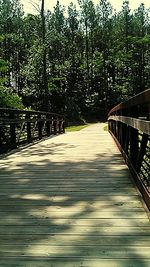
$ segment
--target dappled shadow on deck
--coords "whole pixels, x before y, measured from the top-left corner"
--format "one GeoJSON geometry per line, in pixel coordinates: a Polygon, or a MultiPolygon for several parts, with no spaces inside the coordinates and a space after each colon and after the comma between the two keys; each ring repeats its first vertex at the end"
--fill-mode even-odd
{"type": "Polygon", "coordinates": [[[136,190],[132,187],[128,171],[123,162],[122,158],[117,154],[100,153],[96,155],[95,159],[87,161],[83,160],[79,162],[74,158],[63,161],[55,162],[51,160],[53,156],[57,154],[61,157],[65,154],[65,149],[73,149],[77,146],[64,143],[56,144],[42,145],[41,150],[35,146],[16,154],[17,157],[23,156],[23,161],[13,166],[12,159],[5,159],[1,165],[0,182],[0,212],[1,216],[0,225],[0,266],[44,266],[92,266],[104,266],[123,267],[137,266],[144,267],[150,266],[148,253],[150,237],[150,226],[145,219],[145,214],[137,195],[136,190]],[[39,158],[37,162],[33,161],[29,162],[29,158],[38,154],[39,158]],[[140,246],[145,246],[146,243],[147,247],[141,251],[140,246]],[[47,155],[47,159],[42,157],[47,155]]]}

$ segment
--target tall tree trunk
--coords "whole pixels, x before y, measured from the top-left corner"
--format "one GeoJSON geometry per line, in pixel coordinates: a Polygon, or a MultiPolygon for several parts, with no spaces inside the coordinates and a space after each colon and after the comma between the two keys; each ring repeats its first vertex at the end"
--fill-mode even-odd
{"type": "Polygon", "coordinates": [[[87,18],[85,21],[86,35],[86,56],[87,70],[87,89],[89,95],[89,44],[88,35],[88,31],[87,18]]]}
{"type": "MultiPolygon", "coordinates": [[[[128,59],[129,46],[128,37],[129,37],[129,33],[128,26],[129,28],[128,21],[128,15],[126,11],[125,18],[125,42],[126,56],[128,59]]],[[[127,58],[126,60],[126,74],[125,75],[127,79],[129,75],[129,73],[128,60],[127,58]]]]}
{"type": "Polygon", "coordinates": [[[50,110],[49,101],[48,84],[47,74],[46,59],[46,49],[45,38],[46,28],[45,23],[44,6],[45,2],[46,1],[42,0],[41,8],[41,12],[42,28],[42,36],[43,52],[43,72],[42,79],[43,77],[42,86],[42,90],[44,93],[44,97],[43,101],[44,107],[43,105],[43,110],[48,111],[50,110]]]}

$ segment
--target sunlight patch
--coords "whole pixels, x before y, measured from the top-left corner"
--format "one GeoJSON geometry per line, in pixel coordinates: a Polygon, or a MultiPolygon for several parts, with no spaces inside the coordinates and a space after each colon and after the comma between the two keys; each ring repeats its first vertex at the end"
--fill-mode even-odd
{"type": "Polygon", "coordinates": [[[17,181],[21,184],[25,184],[31,181],[31,179],[18,179],[17,181]]]}
{"type": "Polygon", "coordinates": [[[53,198],[53,202],[60,202],[68,200],[70,197],[68,196],[55,196],[55,198],[53,198]]]}
{"type": "Polygon", "coordinates": [[[50,200],[50,197],[40,194],[25,194],[27,195],[18,196],[22,199],[35,200],[50,200]]]}

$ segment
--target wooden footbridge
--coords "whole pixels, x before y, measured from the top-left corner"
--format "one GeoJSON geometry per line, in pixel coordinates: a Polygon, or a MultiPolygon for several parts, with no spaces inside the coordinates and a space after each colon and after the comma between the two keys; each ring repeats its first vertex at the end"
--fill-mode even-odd
{"type": "Polygon", "coordinates": [[[47,133],[51,137],[24,148],[19,148],[11,153],[2,155],[0,161],[0,267],[150,267],[150,225],[148,207],[150,208],[149,178],[150,170],[150,146],[149,142],[150,130],[149,117],[149,113],[150,89],[142,94],[115,108],[109,113],[109,132],[104,130],[105,123],[97,123],[77,132],[58,134],[64,132],[64,119],[56,114],[37,113],[5,110],[1,111],[1,152],[7,151],[10,147],[15,148],[26,141],[30,142],[37,137],[41,139],[47,133]],[[138,116],[141,111],[142,117],[138,116]],[[143,110],[140,106],[144,104],[143,110]],[[132,118],[131,109],[134,115],[132,118]],[[128,168],[125,161],[128,163],[128,168]]]}

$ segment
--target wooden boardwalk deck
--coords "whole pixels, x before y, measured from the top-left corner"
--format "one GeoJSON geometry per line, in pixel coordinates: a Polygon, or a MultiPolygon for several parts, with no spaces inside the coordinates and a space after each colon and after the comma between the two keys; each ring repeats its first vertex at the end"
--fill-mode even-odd
{"type": "Polygon", "coordinates": [[[96,267],[150,267],[150,223],[147,215],[143,207],[136,189],[132,184],[128,170],[124,163],[119,151],[108,132],[103,131],[103,124],[96,124],[77,132],[69,133],[44,141],[1,159],[0,164],[0,267],[96,267]]]}

